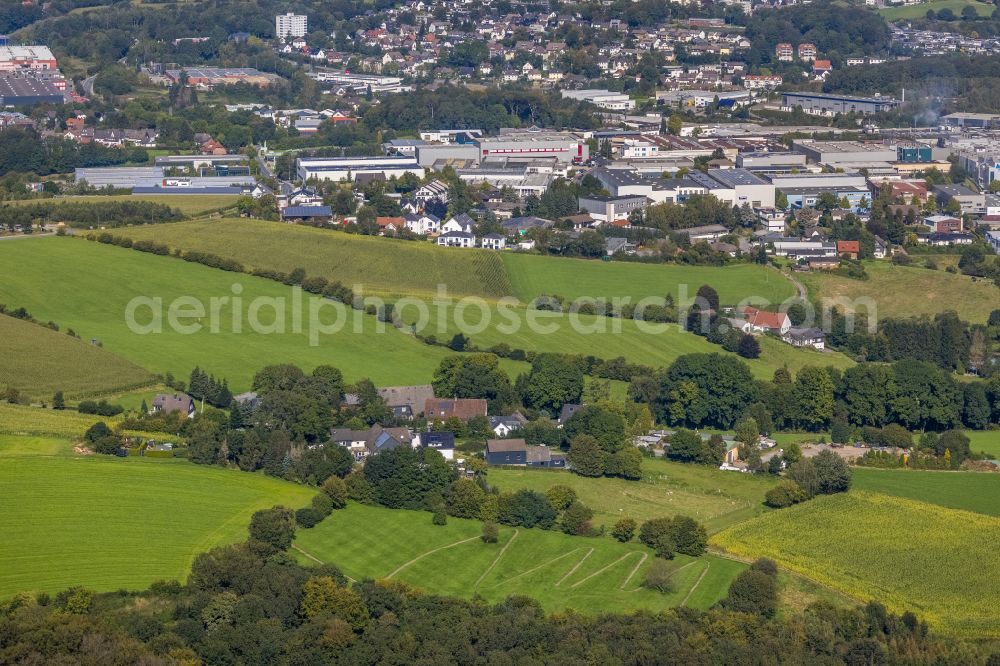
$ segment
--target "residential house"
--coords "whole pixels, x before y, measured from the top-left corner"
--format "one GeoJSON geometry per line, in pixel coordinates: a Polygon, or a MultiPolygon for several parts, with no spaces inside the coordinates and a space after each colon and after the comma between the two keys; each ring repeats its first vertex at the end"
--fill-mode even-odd
{"type": "Polygon", "coordinates": [[[444,421],[450,418],[456,418],[467,421],[477,416],[487,416],[487,401],[483,399],[471,399],[457,398],[453,399],[437,398],[430,398],[425,401],[424,414],[428,421],[444,421]]]}
{"type": "Polygon", "coordinates": [[[188,395],[181,393],[175,393],[171,394],[159,394],[154,397],[151,407],[151,413],[167,413],[180,412],[190,419],[194,418],[195,412],[195,407],[193,399],[188,395]]]}
{"type": "Polygon", "coordinates": [[[837,241],[837,256],[842,257],[846,255],[848,258],[856,260],[860,254],[860,242],[855,240],[853,241],[837,241]]]}
{"type": "Polygon", "coordinates": [[[418,446],[425,448],[429,448],[438,451],[447,460],[453,460],[455,451],[455,437],[454,433],[446,431],[432,431],[428,432],[420,433],[418,437],[418,446]]]}
{"type": "Polygon", "coordinates": [[[460,231],[449,231],[438,236],[436,241],[439,246],[450,247],[473,248],[476,246],[476,237],[474,234],[460,231]]]}
{"type": "Polygon", "coordinates": [[[924,218],[923,223],[929,228],[932,233],[953,233],[963,231],[963,224],[962,219],[946,215],[932,215],[924,218]]]}
{"type": "Polygon", "coordinates": [[[402,217],[377,216],[375,222],[379,229],[380,234],[393,233],[393,234],[406,227],[405,219],[402,217]]]}
{"type": "Polygon", "coordinates": [[[495,233],[487,234],[482,237],[479,242],[480,246],[485,249],[498,250],[503,250],[506,246],[506,240],[505,236],[495,233]]]}
{"type": "Polygon", "coordinates": [[[489,416],[490,426],[498,438],[504,438],[508,436],[513,432],[522,428],[527,420],[521,413],[517,412],[509,416],[489,416]]]}
{"type": "Polygon", "coordinates": [[[573,404],[567,403],[562,406],[557,422],[561,425],[566,423],[574,414],[582,408],[582,405],[578,404],[573,404]]]}
{"type": "Polygon", "coordinates": [[[413,386],[407,386],[385,387],[378,389],[378,394],[393,411],[395,418],[411,419],[422,414],[427,400],[434,398],[434,390],[432,385],[417,385],[413,386]]]}
{"type": "Polygon", "coordinates": [[[745,306],[739,311],[743,318],[743,324],[740,328],[745,332],[751,333],[758,332],[774,332],[783,335],[790,329],[791,323],[786,313],[764,311],[750,306],[745,306]]]}
{"type": "Polygon", "coordinates": [[[384,428],[379,425],[375,425],[371,429],[358,431],[349,429],[331,428],[331,441],[348,449],[358,462],[371,455],[402,446],[410,447],[413,443],[413,436],[407,428],[384,428]]]}
{"type": "Polygon", "coordinates": [[[413,192],[413,198],[420,203],[425,204],[429,201],[437,199],[445,203],[448,201],[449,189],[445,183],[439,180],[434,180],[429,183],[419,188],[413,192]]]}
{"type": "Polygon", "coordinates": [[[966,245],[971,245],[974,241],[974,236],[970,233],[953,232],[955,233],[942,233],[918,234],[918,242],[924,244],[935,246],[966,245]]]}
{"type": "Polygon", "coordinates": [[[250,411],[255,410],[259,405],[260,401],[257,392],[249,391],[234,396],[233,399],[241,408],[250,411]]]}
{"type": "Polygon", "coordinates": [[[433,215],[428,213],[420,213],[418,214],[408,214],[403,217],[405,223],[405,227],[416,234],[423,235],[430,235],[438,232],[440,228],[440,219],[433,215]]]}
{"type": "Polygon", "coordinates": [[[812,347],[818,350],[824,350],[825,346],[825,336],[822,330],[815,328],[797,328],[791,327],[780,338],[786,343],[796,347],[812,347]]]}
{"type": "Polygon", "coordinates": [[[453,232],[461,232],[469,234],[473,232],[475,226],[475,222],[467,213],[462,213],[447,220],[441,227],[442,233],[453,232]]]}

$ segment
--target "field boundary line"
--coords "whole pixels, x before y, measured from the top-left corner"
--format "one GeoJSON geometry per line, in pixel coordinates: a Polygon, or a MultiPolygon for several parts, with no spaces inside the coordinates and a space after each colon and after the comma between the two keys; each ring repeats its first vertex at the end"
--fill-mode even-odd
{"type": "Polygon", "coordinates": [[[483,572],[479,578],[478,578],[473,587],[477,588],[479,585],[498,563],[509,547],[515,540],[519,534],[519,530],[515,529],[513,534],[508,542],[504,544],[504,545],[491,563],[483,572]]]}
{"type": "Polygon", "coordinates": [[[583,555],[583,556],[570,571],[565,574],[559,581],[555,583],[555,587],[559,586],[567,579],[574,574],[588,557],[594,552],[594,548],[590,547],[587,553],[583,555]]]}
{"type": "Polygon", "coordinates": [[[643,553],[640,559],[633,568],[623,582],[619,588],[620,590],[624,591],[625,588],[630,581],[638,571],[641,566],[648,558],[648,553],[643,553]]]}
{"type": "Polygon", "coordinates": [[[478,536],[468,538],[430,550],[420,555],[401,565],[395,570],[388,574],[384,579],[390,579],[404,569],[418,561],[434,553],[480,538],[482,538],[478,536]]]}
{"type": "Polygon", "coordinates": [[[640,551],[632,551],[627,553],[618,559],[596,571],[570,586],[571,588],[576,588],[592,578],[608,570],[622,562],[634,553],[640,553],[640,551]]]}
{"type": "MultiPolygon", "coordinates": [[[[862,599],[853,596],[843,590],[835,587],[830,584],[812,577],[801,571],[791,568],[787,565],[775,559],[777,565],[789,574],[824,588],[829,591],[839,596],[844,600],[855,606],[860,606],[864,603],[862,599]]],[[[747,564],[752,564],[757,558],[743,557],[715,546],[709,548],[708,552],[714,555],[722,558],[747,564]]]]}
{"type": "Polygon", "coordinates": [[[693,586],[689,590],[687,594],[684,598],[680,604],[680,606],[684,607],[692,595],[694,591],[700,584],[709,571],[711,564],[707,563],[705,568],[693,586]]]}
{"type": "Polygon", "coordinates": [[[487,589],[491,589],[513,581],[517,579],[535,572],[573,554],[582,549],[580,548],[576,548],[572,550],[544,563],[491,586],[487,589]]]}

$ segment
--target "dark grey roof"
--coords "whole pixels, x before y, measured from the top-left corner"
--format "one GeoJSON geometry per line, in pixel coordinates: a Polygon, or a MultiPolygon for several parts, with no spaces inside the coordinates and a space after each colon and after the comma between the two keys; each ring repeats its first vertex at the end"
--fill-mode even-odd
{"type": "Polygon", "coordinates": [[[328,206],[289,206],[282,210],[282,217],[328,217],[332,216],[332,209],[328,206]]]}

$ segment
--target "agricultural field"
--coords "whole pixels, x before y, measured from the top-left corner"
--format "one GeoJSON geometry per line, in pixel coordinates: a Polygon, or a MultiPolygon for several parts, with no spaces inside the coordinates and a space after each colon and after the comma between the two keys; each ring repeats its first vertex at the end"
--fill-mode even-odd
{"type": "Polygon", "coordinates": [[[152,384],[154,380],[150,373],[137,365],[90,343],[30,322],[7,316],[0,316],[0,338],[4,343],[4,352],[0,357],[0,386],[11,386],[33,399],[51,400],[53,393],[62,390],[67,399],[124,390],[152,384]]]}
{"type": "Polygon", "coordinates": [[[105,417],[89,414],[82,414],[70,409],[58,411],[50,409],[8,404],[0,401],[0,435],[33,436],[52,436],[62,438],[80,438],[87,429],[97,421],[102,421],[112,426],[122,417],[105,417]]]}
{"type": "Polygon", "coordinates": [[[975,280],[968,276],[921,268],[897,266],[887,261],[866,261],[865,266],[869,280],[856,280],[822,271],[797,276],[807,288],[811,299],[869,299],[877,306],[877,317],[904,317],[924,315],[932,316],[943,311],[954,310],[963,319],[973,323],[986,323],[989,313],[1000,304],[1000,290],[989,280],[975,280]]]}
{"type": "Polygon", "coordinates": [[[887,7],[877,10],[887,21],[924,18],[929,10],[937,12],[947,8],[952,10],[955,16],[959,17],[966,6],[971,6],[981,18],[991,16],[995,8],[992,4],[983,2],[964,0],[933,0],[911,5],[896,7],[887,7]]]}
{"type": "MultiPolygon", "coordinates": [[[[452,353],[444,348],[428,346],[390,326],[378,334],[376,318],[348,310],[348,321],[339,333],[317,336],[318,345],[310,345],[308,324],[297,333],[289,322],[283,332],[253,332],[246,317],[255,298],[286,300],[288,319],[293,318],[292,290],[273,281],[230,273],[187,262],[70,238],[47,237],[0,244],[0,262],[14,278],[4,284],[5,300],[26,308],[40,320],[53,320],[76,331],[85,339],[98,338],[106,349],[158,374],[169,372],[185,378],[196,365],[214,375],[227,378],[235,391],[247,390],[256,371],[267,364],[293,362],[308,369],[323,363],[341,368],[349,382],[366,376],[381,385],[426,383],[442,358],[452,353]],[[235,333],[231,325],[232,305],[220,309],[218,333],[211,332],[209,316],[197,333],[185,334],[169,327],[168,307],[178,297],[195,298],[209,311],[211,298],[233,297],[235,284],[242,289],[243,333],[235,333]],[[124,319],[128,303],[138,296],[163,299],[163,333],[138,334],[129,329],[124,319]]],[[[136,319],[146,325],[154,319],[149,307],[139,309],[136,319]]],[[[273,323],[273,309],[265,303],[260,315],[261,324],[273,323]]],[[[331,324],[336,316],[329,310],[320,315],[323,322],[331,324]]],[[[308,300],[302,304],[303,319],[308,313],[308,300]]]]}
{"type": "Polygon", "coordinates": [[[773,303],[779,303],[795,295],[794,286],[787,278],[764,266],[745,264],[724,267],[609,262],[518,254],[508,252],[501,255],[510,277],[514,295],[526,303],[541,294],[556,295],[571,299],[583,297],[603,298],[628,297],[634,302],[649,296],[662,298],[669,294],[679,303],[693,299],[699,287],[707,283],[717,290],[722,304],[735,304],[748,297],[764,298],[773,303]]]}
{"type": "Polygon", "coordinates": [[[112,201],[145,201],[163,204],[179,210],[184,215],[193,216],[234,206],[238,200],[238,196],[228,195],[132,195],[87,195],[59,197],[50,199],[29,199],[6,202],[12,205],[27,205],[44,202],[63,203],[63,202],[100,204],[112,201]]]}
{"type": "Polygon", "coordinates": [[[635,482],[614,478],[590,478],[567,472],[541,469],[512,469],[490,468],[487,477],[489,483],[503,491],[526,489],[542,492],[557,484],[572,486],[582,502],[595,511],[594,524],[610,527],[622,516],[629,516],[641,523],[648,519],[679,514],[687,515],[705,524],[709,532],[713,533],[763,512],[764,493],[776,483],[771,478],[721,471],[713,467],[676,463],[661,459],[643,459],[643,478],[635,482]]]}
{"type": "Polygon", "coordinates": [[[497,253],[484,250],[457,251],[438,247],[432,244],[355,235],[303,226],[244,219],[223,219],[195,221],[120,229],[115,232],[137,240],[147,239],[166,244],[172,248],[203,251],[234,259],[247,266],[289,272],[301,266],[310,276],[322,276],[350,287],[359,284],[365,294],[432,297],[438,293],[438,285],[446,285],[448,295],[497,297],[510,294],[509,280],[497,253]]]}
{"type": "Polygon", "coordinates": [[[1000,474],[988,473],[923,471],[917,470],[889,470],[862,468],[855,468],[852,485],[856,489],[901,497],[946,507],[1000,517],[1000,474]]]}
{"type": "Polygon", "coordinates": [[[969,437],[971,450],[975,452],[984,452],[991,456],[994,460],[1000,460],[1000,431],[965,431],[965,434],[969,437]]]}
{"type": "Polygon", "coordinates": [[[295,508],[307,505],[315,490],[268,477],[181,461],[73,455],[68,441],[50,437],[0,437],[0,478],[4,479],[0,502],[0,532],[18,537],[0,540],[0,600],[20,591],[43,591],[52,593],[77,584],[99,591],[142,589],[158,579],[185,579],[194,556],[215,546],[244,540],[252,512],[279,504],[295,508]]]}
{"type": "Polygon", "coordinates": [[[706,609],[724,596],[733,577],[746,566],[741,563],[710,555],[699,558],[679,556],[673,561],[675,589],[666,595],[639,587],[652,557],[652,551],[638,543],[622,544],[605,537],[583,538],[546,530],[502,527],[497,544],[485,544],[480,540],[481,522],[449,518],[446,526],[432,526],[430,513],[388,509],[351,503],[346,510],[335,512],[313,529],[297,531],[294,547],[303,563],[334,563],[352,579],[385,578],[401,580],[428,592],[468,598],[477,595],[495,603],[515,594],[532,596],[551,612],[570,608],[587,613],[665,608],[684,605],[706,609]]]}
{"type": "Polygon", "coordinates": [[[984,559],[984,554],[993,553],[1000,536],[1000,518],[877,493],[854,491],[844,494],[821,497],[790,508],[769,512],[712,536],[711,544],[742,557],[770,557],[786,568],[861,600],[877,599],[895,612],[911,610],[926,618],[934,628],[951,633],[973,636],[996,636],[996,618],[1000,610],[1000,579],[993,559],[984,559]]]}

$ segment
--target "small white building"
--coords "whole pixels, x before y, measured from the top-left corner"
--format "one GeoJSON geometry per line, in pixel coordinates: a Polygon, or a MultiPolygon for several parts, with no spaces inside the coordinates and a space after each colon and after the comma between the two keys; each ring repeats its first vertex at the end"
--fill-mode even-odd
{"type": "Polygon", "coordinates": [[[476,237],[474,234],[461,231],[450,231],[438,236],[436,241],[439,246],[449,247],[472,248],[476,247],[476,237]]]}

